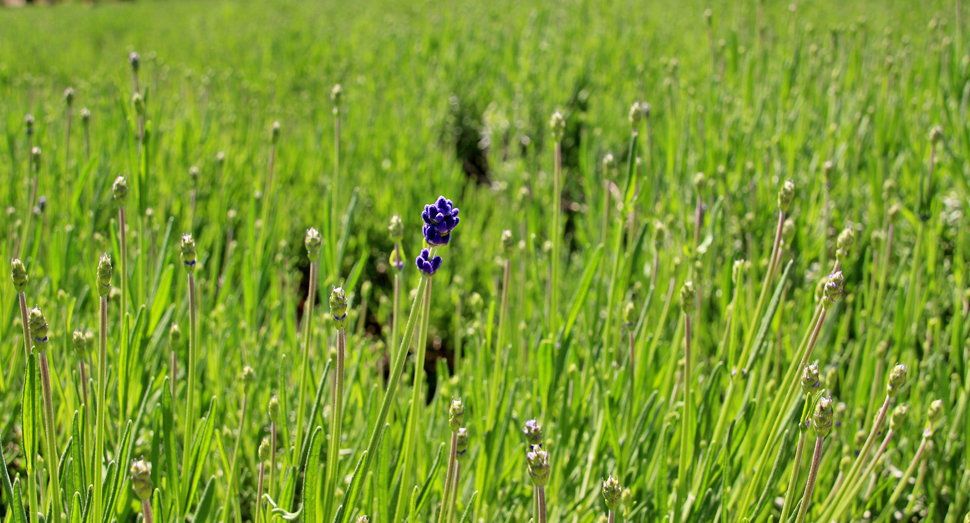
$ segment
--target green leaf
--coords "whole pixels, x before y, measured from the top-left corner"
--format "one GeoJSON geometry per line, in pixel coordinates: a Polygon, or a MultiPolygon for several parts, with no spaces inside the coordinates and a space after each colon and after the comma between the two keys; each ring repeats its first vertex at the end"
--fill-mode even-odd
{"type": "Polygon", "coordinates": [[[563,339],[568,338],[582,308],[586,303],[586,297],[588,293],[602,257],[603,245],[599,244],[595,249],[588,262],[581,278],[579,286],[573,298],[564,328],[563,335],[563,339]]]}
{"type": "Polygon", "coordinates": [[[190,473],[187,474],[188,482],[183,488],[183,493],[184,507],[187,509],[191,504],[192,500],[196,494],[198,485],[201,478],[203,465],[210,448],[215,424],[211,419],[213,411],[215,407],[216,400],[214,396],[210,401],[210,405],[193,442],[189,461],[190,473]]]}
{"type": "Polygon", "coordinates": [[[201,495],[199,504],[194,514],[192,521],[194,523],[205,523],[210,515],[214,497],[214,490],[213,486],[214,482],[214,475],[208,481],[201,495]]]}
{"type": "Polygon", "coordinates": [[[28,477],[34,472],[34,465],[39,444],[38,433],[40,425],[41,408],[40,399],[40,381],[35,354],[31,353],[27,359],[26,378],[24,384],[22,399],[22,436],[24,452],[26,457],[26,468],[28,477]]]}
{"type": "Polygon", "coordinates": [[[80,416],[76,410],[72,420],[72,438],[73,444],[71,448],[72,453],[71,457],[73,464],[72,471],[73,469],[75,493],[82,492],[88,484],[86,480],[85,467],[85,456],[83,440],[82,439],[79,424],[80,416]]]}
{"type": "Polygon", "coordinates": [[[420,512],[430,497],[433,484],[437,476],[440,467],[442,454],[445,445],[443,442],[439,447],[436,457],[433,463],[429,474],[418,496],[417,505],[417,511],[420,512]]]}
{"type": "Polygon", "coordinates": [[[2,470],[0,473],[0,480],[2,480],[3,491],[8,502],[12,502],[14,506],[14,510],[10,511],[13,517],[11,523],[27,523],[27,519],[20,494],[19,488],[19,484],[16,484],[16,490],[11,483],[7,467],[7,462],[3,452],[3,445],[0,445],[0,463],[2,470]]]}
{"type": "Polygon", "coordinates": [[[474,491],[466,504],[466,508],[461,517],[458,523],[464,523],[466,520],[473,505],[473,502],[477,495],[479,491],[474,491]]]}
{"type": "Polygon", "coordinates": [[[303,496],[304,516],[304,523],[323,523],[323,509],[320,497],[320,480],[321,472],[320,457],[324,440],[321,436],[323,429],[318,425],[310,437],[309,446],[310,450],[304,471],[303,496]]]}

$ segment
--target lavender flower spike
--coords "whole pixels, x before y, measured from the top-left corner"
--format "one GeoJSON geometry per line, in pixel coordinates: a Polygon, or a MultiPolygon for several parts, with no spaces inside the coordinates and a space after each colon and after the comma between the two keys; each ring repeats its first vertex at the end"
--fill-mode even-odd
{"type": "Polygon", "coordinates": [[[434,275],[440,267],[442,260],[440,256],[431,257],[429,249],[422,249],[419,255],[416,259],[416,266],[421,272],[430,277],[434,275]]]}
{"type": "Polygon", "coordinates": [[[422,214],[422,218],[425,224],[423,227],[423,234],[428,245],[433,246],[447,245],[450,239],[450,234],[459,223],[459,209],[454,207],[453,202],[447,199],[443,196],[439,196],[435,203],[431,205],[426,205],[422,214]]]}

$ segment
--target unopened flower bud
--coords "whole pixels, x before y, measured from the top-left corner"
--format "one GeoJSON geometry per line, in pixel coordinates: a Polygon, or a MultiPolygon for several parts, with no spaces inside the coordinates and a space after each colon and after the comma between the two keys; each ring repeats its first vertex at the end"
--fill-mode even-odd
{"type": "Polygon", "coordinates": [[[225,153],[223,151],[219,151],[216,155],[215,159],[216,163],[220,166],[224,165],[226,157],[225,153]]]}
{"type": "Polygon", "coordinates": [[[795,226],[794,222],[791,218],[787,218],[783,223],[782,232],[782,240],[785,245],[790,245],[795,233],[795,226]]]}
{"type": "Polygon", "coordinates": [[[114,200],[118,201],[119,205],[124,205],[128,191],[127,177],[123,176],[118,176],[115,180],[112,187],[114,200]]]}
{"type": "Polygon", "coordinates": [[[133,51],[129,55],[129,62],[133,71],[137,73],[139,69],[140,63],[140,57],[138,53],[133,51]]]}
{"type": "Polygon", "coordinates": [[[396,243],[402,241],[404,234],[404,228],[402,218],[396,214],[391,217],[390,222],[388,228],[390,239],[396,243]]]}
{"type": "Polygon", "coordinates": [[[456,455],[459,459],[465,455],[467,451],[469,439],[469,436],[466,428],[463,427],[458,429],[457,434],[456,455]]]}
{"type": "Polygon", "coordinates": [[[342,96],[342,88],[340,84],[335,84],[331,91],[331,100],[335,106],[339,106],[341,102],[342,96]]]}
{"type": "Polygon", "coordinates": [[[129,471],[130,472],[132,488],[138,498],[143,501],[148,500],[151,496],[152,492],[151,469],[151,464],[142,458],[131,463],[129,471]]]}
{"type": "Polygon", "coordinates": [[[269,460],[271,454],[270,443],[269,439],[264,437],[261,442],[258,448],[258,458],[260,462],[265,462],[269,460]]]}
{"type": "Polygon", "coordinates": [[[831,432],[833,421],[834,411],[831,399],[824,397],[819,399],[812,420],[814,429],[819,437],[825,437],[831,432]]]}
{"type": "Polygon", "coordinates": [[[35,146],[31,150],[31,163],[34,169],[35,170],[39,169],[42,155],[42,151],[40,147],[35,146]]]}
{"type": "Polygon", "coordinates": [[[132,95],[132,103],[136,113],[139,116],[143,116],[145,113],[145,105],[144,100],[140,93],[137,92],[132,95]]]}
{"type": "Polygon", "coordinates": [[[553,139],[557,142],[561,142],[564,136],[565,128],[565,121],[563,115],[557,111],[552,114],[550,121],[550,126],[553,139]]]}
{"type": "Polygon", "coordinates": [[[356,519],[356,523],[370,523],[368,516],[364,515],[361,516],[356,519]]]}
{"type": "Polygon", "coordinates": [[[942,127],[937,125],[937,126],[932,127],[929,134],[929,138],[932,144],[936,145],[942,140],[943,136],[943,132],[942,127]]]}
{"type": "Polygon", "coordinates": [[[696,292],[692,281],[688,281],[684,283],[680,293],[682,309],[685,313],[690,313],[694,303],[696,292]]]}
{"type": "Polygon", "coordinates": [[[280,419],[281,409],[278,397],[276,395],[272,395],[269,400],[267,409],[270,419],[279,426],[280,419]]]}
{"type": "Polygon", "coordinates": [[[702,172],[697,172],[693,179],[693,184],[695,189],[699,190],[703,189],[703,187],[706,182],[706,175],[702,172]]]}
{"type": "Polygon", "coordinates": [[[631,106],[628,116],[631,126],[635,129],[639,126],[643,113],[639,102],[634,102],[631,106]]]}
{"type": "Polygon", "coordinates": [[[241,373],[241,378],[244,384],[248,385],[252,383],[255,379],[255,372],[251,366],[245,365],[241,373]]]}
{"type": "Polygon", "coordinates": [[[626,305],[624,309],[623,316],[623,320],[627,327],[632,327],[635,323],[637,319],[637,312],[636,307],[633,301],[629,301],[626,305]]]}
{"type": "Polygon", "coordinates": [[[183,234],[181,240],[181,257],[184,267],[189,274],[191,274],[195,271],[197,260],[196,244],[191,234],[183,234]]]}
{"type": "Polygon", "coordinates": [[[281,129],[280,122],[274,121],[271,127],[270,135],[272,144],[277,144],[280,135],[281,129]]]}
{"type": "Polygon", "coordinates": [[[463,422],[464,412],[464,407],[461,397],[452,401],[449,411],[449,422],[452,432],[456,432],[461,426],[463,422]]]}
{"type": "Polygon", "coordinates": [[[831,274],[824,285],[822,293],[822,306],[827,309],[834,305],[843,292],[844,278],[841,271],[831,274]]]}
{"type": "Polygon", "coordinates": [[[89,109],[85,107],[81,111],[81,122],[83,127],[87,127],[90,121],[91,113],[89,109]]]}
{"type": "Polygon", "coordinates": [[[511,230],[503,230],[501,236],[501,241],[503,248],[503,252],[506,257],[510,256],[512,252],[515,245],[515,241],[512,234],[511,230]]]}
{"type": "Polygon", "coordinates": [[[887,392],[890,397],[895,397],[898,393],[905,383],[907,375],[907,367],[903,364],[897,364],[890,373],[887,385],[887,392]]]}
{"type": "Polygon", "coordinates": [[[793,201],[795,193],[795,186],[792,180],[786,180],[779,190],[777,200],[778,208],[783,212],[787,212],[789,209],[793,201]]]}
{"type": "Polygon", "coordinates": [[[610,511],[615,511],[619,505],[622,494],[622,489],[617,479],[616,479],[611,476],[603,482],[602,489],[602,494],[605,500],[607,506],[610,511]]]}
{"type": "Polygon", "coordinates": [[[65,103],[68,107],[72,107],[75,96],[74,90],[70,87],[67,87],[64,91],[63,95],[65,103]]]}
{"type": "Polygon", "coordinates": [[[34,127],[35,119],[31,114],[27,114],[24,119],[25,128],[25,132],[28,136],[32,135],[34,131],[34,127]]]}
{"type": "Polygon", "coordinates": [[[111,280],[113,269],[109,255],[105,253],[100,257],[97,269],[97,280],[98,292],[100,297],[106,297],[110,293],[111,287],[111,280]]]}
{"type": "Polygon", "coordinates": [[[15,258],[11,260],[11,277],[15,290],[19,293],[25,291],[27,283],[29,279],[25,266],[20,259],[15,258]]]}
{"type": "Polygon", "coordinates": [[[890,426],[892,430],[897,431],[902,425],[907,415],[908,411],[908,407],[904,404],[900,404],[895,407],[892,413],[890,421],[890,426]]]}
{"type": "Polygon", "coordinates": [[[73,346],[78,357],[83,358],[87,351],[87,339],[83,331],[78,329],[73,332],[72,336],[72,340],[73,346]]]}
{"type": "Polygon", "coordinates": [[[321,249],[322,239],[319,233],[316,229],[312,227],[306,230],[305,241],[305,247],[307,251],[308,257],[311,263],[317,261],[319,257],[320,247],[321,249]]]}
{"type": "Polygon", "coordinates": [[[348,304],[346,293],[342,287],[333,287],[332,290],[329,301],[331,310],[331,315],[335,323],[336,330],[341,330],[345,328],[347,314],[348,304]]]}
{"type": "Polygon", "coordinates": [[[178,347],[181,337],[181,331],[179,325],[173,322],[170,328],[169,335],[170,346],[174,349],[178,347]]]}
{"type": "Polygon", "coordinates": [[[604,170],[609,171],[615,168],[615,161],[614,157],[612,153],[607,153],[603,158],[602,163],[603,161],[603,166],[604,170]]]}
{"type": "Polygon", "coordinates": [[[550,466],[548,460],[548,456],[545,450],[540,446],[533,445],[527,455],[527,460],[529,467],[530,476],[535,486],[543,486],[548,483],[550,472],[550,466]]]}
{"type": "Polygon", "coordinates": [[[927,416],[929,423],[934,424],[942,418],[943,414],[943,405],[941,400],[938,399],[931,402],[927,412],[927,416]]]}
{"type": "Polygon", "coordinates": [[[542,428],[540,424],[537,420],[533,419],[526,422],[524,426],[523,432],[528,442],[532,445],[537,445],[541,446],[542,442],[542,428]]]}
{"type": "Polygon", "coordinates": [[[28,311],[28,321],[30,336],[36,350],[44,351],[47,347],[49,327],[45,316],[39,307],[36,306],[28,311]]]}
{"type": "Polygon", "coordinates": [[[801,386],[804,393],[808,394],[819,389],[821,385],[819,378],[819,371],[817,362],[804,367],[801,378],[801,386]]]}
{"type": "Polygon", "coordinates": [[[849,252],[855,241],[855,232],[851,227],[847,227],[838,235],[837,244],[838,247],[836,255],[838,260],[844,262],[848,256],[849,252]]]}

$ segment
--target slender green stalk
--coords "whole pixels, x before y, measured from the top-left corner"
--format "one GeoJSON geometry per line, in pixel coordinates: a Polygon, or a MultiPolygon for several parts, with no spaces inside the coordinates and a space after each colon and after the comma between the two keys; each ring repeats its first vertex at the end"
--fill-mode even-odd
{"type": "Polygon", "coordinates": [[[800,432],[797,443],[795,456],[789,482],[787,487],[782,510],[778,522],[787,521],[788,515],[796,485],[797,485],[804,446],[804,432],[800,432]]]}
{"type": "Polygon", "coordinates": [[[552,240],[551,261],[549,318],[550,322],[550,339],[555,340],[558,335],[559,321],[558,310],[559,306],[560,278],[560,252],[562,240],[561,222],[562,164],[562,144],[560,140],[555,141],[553,188],[553,216],[550,235],[552,240]]]}
{"type": "MultiPolygon", "coordinates": [[[[397,347],[398,339],[398,334],[400,318],[400,305],[402,282],[402,278],[401,271],[395,271],[394,276],[394,288],[392,308],[391,329],[389,349],[393,350],[397,347]]],[[[397,244],[394,249],[400,249],[397,244]]],[[[392,361],[392,365],[396,362],[392,361]]]]}
{"type": "Polygon", "coordinates": [[[48,471],[50,483],[51,500],[53,507],[51,513],[52,523],[58,523],[63,509],[58,471],[59,465],[59,455],[57,451],[56,440],[55,420],[52,399],[48,361],[45,350],[40,350],[40,366],[44,399],[44,408],[46,432],[46,444],[47,454],[45,462],[48,471]]]}
{"type": "MultiPolygon", "coordinates": [[[[621,255],[624,222],[622,214],[617,218],[617,229],[613,247],[613,263],[607,291],[607,300],[606,321],[603,332],[603,346],[606,350],[611,346],[614,318],[614,309],[616,308],[617,292],[616,286],[619,275],[619,270],[621,255]]],[[[628,179],[627,183],[634,183],[630,174],[634,172],[636,161],[638,131],[635,125],[631,133],[631,139],[629,148],[628,179]]],[[[655,277],[657,270],[657,266],[655,263],[653,272],[655,277]]],[[[628,209],[622,208],[625,213],[628,209]]],[[[656,263],[660,258],[655,258],[656,263]]],[[[637,105],[635,109],[639,110],[637,105]]]]}
{"type": "Polygon", "coordinates": [[[679,494],[677,500],[678,505],[686,507],[686,511],[681,516],[679,510],[675,511],[678,516],[677,521],[682,517],[686,519],[690,509],[687,504],[686,495],[689,489],[688,484],[690,479],[688,470],[692,457],[691,433],[692,415],[692,375],[691,352],[692,330],[690,312],[690,308],[693,303],[693,296],[689,301],[684,299],[684,322],[685,344],[684,367],[684,401],[683,418],[681,424],[680,456],[678,474],[678,486],[679,494]]]}
{"type": "Polygon", "coordinates": [[[151,503],[149,499],[141,500],[141,505],[144,523],[153,523],[153,515],[152,510],[151,503]]]}
{"type": "Polygon", "coordinates": [[[886,510],[890,510],[898,500],[902,493],[903,489],[907,486],[909,481],[922,459],[923,454],[927,444],[928,438],[924,432],[924,436],[912,460],[895,487],[886,506],[886,510]]]}
{"type": "Polygon", "coordinates": [[[125,317],[127,310],[128,287],[127,254],[127,235],[125,205],[120,205],[118,210],[119,216],[119,228],[120,258],[120,283],[121,287],[120,316],[120,320],[119,325],[124,325],[125,317]]]}
{"type": "MultiPolygon", "coordinates": [[[[496,342],[493,355],[494,355],[492,377],[492,381],[489,385],[490,393],[489,412],[494,413],[497,406],[499,389],[501,388],[501,381],[500,377],[505,375],[501,372],[502,354],[505,348],[505,336],[509,302],[509,290],[511,275],[511,260],[507,257],[504,263],[503,278],[499,316],[498,331],[496,334],[496,342]]],[[[492,428],[497,422],[497,416],[490,416],[492,423],[492,428]]]]}
{"type": "Polygon", "coordinates": [[[238,483],[236,468],[238,461],[238,457],[244,433],[245,422],[248,405],[248,389],[243,396],[240,417],[237,432],[236,444],[232,455],[224,503],[222,510],[224,521],[228,522],[231,502],[234,498],[232,494],[238,483]]]}
{"type": "Polygon", "coordinates": [[[810,469],[808,479],[800,508],[796,519],[796,523],[804,523],[808,508],[813,494],[821,458],[823,446],[824,436],[819,435],[816,439],[811,468],[810,469]]]}
{"type": "Polygon", "coordinates": [[[402,518],[406,505],[403,501],[407,492],[410,492],[410,475],[413,465],[417,433],[417,428],[420,424],[420,416],[421,394],[424,390],[423,380],[425,353],[430,310],[432,278],[428,277],[426,287],[425,285],[421,321],[417,344],[417,351],[414,366],[414,370],[410,409],[408,414],[404,448],[402,452],[403,463],[401,468],[400,491],[395,520],[399,522],[402,518]]]}
{"type": "Polygon", "coordinates": [[[337,347],[336,370],[331,379],[332,393],[330,445],[327,457],[327,478],[328,486],[325,496],[326,501],[324,516],[326,520],[330,519],[333,508],[335,494],[338,487],[339,456],[343,413],[343,398],[346,332],[346,328],[340,328],[337,335],[337,347]]]}
{"type": "Polygon", "coordinates": [[[547,523],[547,510],[546,505],[545,486],[537,486],[536,490],[538,502],[537,523],[547,523]]]}
{"type": "Polygon", "coordinates": [[[449,454],[449,460],[445,484],[445,488],[442,499],[442,505],[437,518],[437,523],[445,523],[450,521],[449,516],[451,505],[452,496],[457,470],[457,463],[456,452],[458,441],[458,435],[456,431],[452,431],[449,454]]]}
{"type": "MultiPolygon", "coordinates": [[[[341,88],[339,84],[332,89],[331,96],[334,103],[333,113],[334,117],[334,170],[331,191],[331,209],[330,213],[331,223],[331,238],[335,239],[340,237],[340,226],[338,206],[339,202],[340,154],[340,110],[341,88]]],[[[332,266],[335,276],[340,270],[340,264],[338,248],[332,240],[330,247],[332,252],[333,260],[332,266]]]]}
{"type": "Polygon", "coordinates": [[[745,365],[752,350],[757,331],[767,302],[767,297],[770,291],[778,267],[776,264],[782,236],[782,231],[786,214],[785,210],[779,210],[779,218],[772,250],[769,259],[769,264],[756,307],[754,316],[750,324],[754,327],[748,331],[746,340],[738,363],[741,365],[745,365]]]}
{"type": "Polygon", "coordinates": [[[257,496],[254,502],[253,515],[254,523],[260,523],[262,518],[262,502],[265,478],[265,462],[260,460],[258,467],[257,496]]]}
{"type": "Polygon", "coordinates": [[[309,272],[309,286],[303,319],[303,344],[301,374],[299,387],[296,426],[296,435],[294,452],[299,454],[303,445],[304,422],[307,384],[309,380],[310,354],[311,340],[313,332],[313,314],[317,294],[316,289],[318,281],[318,270],[316,261],[311,261],[309,272]]]}
{"type": "MultiPolygon", "coordinates": [[[[198,349],[197,330],[197,303],[195,279],[193,274],[189,272],[188,277],[189,311],[189,337],[187,373],[186,403],[185,408],[185,428],[183,446],[183,463],[182,470],[190,470],[190,451],[194,434],[195,417],[194,404],[194,397],[196,385],[196,354],[198,349]]],[[[188,505],[184,509],[188,511],[188,505]]]]}
{"type": "MultiPolygon", "coordinates": [[[[98,360],[98,380],[95,440],[95,448],[92,467],[95,484],[100,484],[103,476],[102,466],[104,457],[106,401],[107,360],[107,341],[108,299],[107,295],[102,295],[100,299],[99,345],[98,360]]],[[[103,514],[103,500],[102,489],[94,488],[94,514],[103,514]]]]}
{"type": "Polygon", "coordinates": [[[24,352],[25,362],[30,352],[30,336],[29,329],[28,308],[25,295],[25,292],[18,292],[18,299],[21,316],[21,320],[23,329],[23,336],[24,352]]]}

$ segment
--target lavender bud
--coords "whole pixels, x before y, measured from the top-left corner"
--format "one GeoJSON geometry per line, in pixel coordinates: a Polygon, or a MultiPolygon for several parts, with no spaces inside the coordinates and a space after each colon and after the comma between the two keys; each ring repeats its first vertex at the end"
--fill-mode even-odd
{"type": "Polygon", "coordinates": [[[501,235],[501,241],[503,248],[503,252],[508,258],[511,254],[515,245],[515,241],[512,234],[511,230],[504,230],[501,235]]]}
{"type": "Polygon", "coordinates": [[[172,323],[169,333],[170,346],[173,350],[177,348],[179,344],[181,336],[181,331],[179,325],[176,323],[172,323]]]}
{"type": "Polygon", "coordinates": [[[706,175],[702,172],[697,172],[693,179],[693,184],[695,189],[699,190],[703,189],[703,187],[706,182],[706,175]]]}
{"type": "Polygon", "coordinates": [[[930,424],[934,424],[942,418],[943,414],[943,405],[941,400],[938,399],[931,402],[927,412],[927,417],[930,424]]]}
{"type": "Polygon", "coordinates": [[[15,258],[11,260],[11,278],[16,291],[20,293],[25,291],[27,283],[29,279],[25,266],[20,259],[15,258]]]}
{"type": "Polygon", "coordinates": [[[241,373],[241,378],[245,385],[251,384],[255,379],[255,373],[252,367],[248,365],[245,365],[241,373]]]}
{"type": "Polygon", "coordinates": [[[831,432],[833,421],[834,412],[831,399],[823,397],[818,401],[812,421],[815,430],[819,437],[825,437],[831,432]]]}
{"type": "Polygon", "coordinates": [[[86,354],[87,350],[87,339],[83,331],[79,330],[75,330],[72,335],[73,346],[78,357],[83,359],[86,354]]]}
{"type": "Polygon", "coordinates": [[[36,306],[28,311],[28,321],[30,336],[33,342],[35,350],[43,351],[47,349],[49,327],[45,316],[39,308],[36,306]]]}
{"type": "Polygon", "coordinates": [[[31,114],[27,114],[24,119],[25,129],[25,133],[29,136],[33,135],[34,130],[34,126],[35,120],[31,114]]]}
{"type": "Polygon", "coordinates": [[[908,411],[908,407],[904,404],[899,404],[901,405],[896,406],[892,413],[890,421],[890,425],[891,429],[895,431],[900,428],[907,415],[908,411]]]}
{"type": "Polygon", "coordinates": [[[929,139],[932,144],[936,145],[942,140],[943,136],[943,131],[941,126],[938,125],[931,128],[929,135],[929,139]]]}
{"type": "Polygon", "coordinates": [[[820,388],[821,384],[819,378],[819,371],[817,362],[806,366],[803,368],[803,372],[801,378],[801,386],[804,393],[808,394],[815,391],[820,388]]]}
{"type": "Polygon", "coordinates": [[[91,111],[86,107],[81,109],[81,122],[83,127],[88,127],[91,115],[91,111]]]}
{"type": "Polygon", "coordinates": [[[356,521],[356,523],[369,523],[370,521],[368,517],[369,516],[363,515],[359,517],[358,517],[356,521]]]}
{"type": "Polygon", "coordinates": [[[307,251],[308,257],[311,263],[317,261],[319,257],[319,253],[322,242],[322,239],[319,233],[316,229],[312,227],[306,230],[305,241],[305,247],[307,251]]]}
{"type": "Polygon", "coordinates": [[[783,212],[787,212],[789,209],[793,201],[795,193],[795,186],[792,180],[786,180],[783,184],[778,193],[777,202],[778,208],[783,212]]]}
{"type": "Polygon", "coordinates": [[[609,171],[615,168],[615,161],[614,157],[612,153],[607,153],[604,157],[602,161],[604,170],[609,171]]]}
{"type": "Polygon", "coordinates": [[[131,52],[129,55],[129,62],[133,71],[137,73],[139,69],[140,63],[140,55],[136,52],[131,52]]]}
{"type": "Polygon", "coordinates": [[[465,455],[467,451],[469,438],[466,428],[463,427],[458,429],[457,434],[456,455],[459,459],[465,455]]]}
{"type": "Polygon", "coordinates": [[[823,307],[827,309],[834,305],[843,292],[844,278],[841,271],[839,271],[830,275],[823,287],[822,302],[823,307]]]}
{"type": "Polygon", "coordinates": [[[659,221],[655,221],[654,231],[653,235],[653,239],[655,246],[660,247],[663,243],[665,239],[667,230],[665,225],[659,221]]]}
{"type": "Polygon", "coordinates": [[[439,196],[435,203],[430,205],[426,205],[422,214],[422,219],[424,223],[422,230],[425,240],[429,246],[437,246],[449,244],[451,232],[456,228],[460,221],[459,214],[459,209],[454,207],[453,202],[447,199],[443,196],[439,196]]]}
{"type": "Polygon", "coordinates": [[[132,103],[136,113],[139,116],[143,116],[145,113],[145,105],[144,100],[140,93],[137,92],[132,95],[132,103]]]}
{"type": "Polygon", "coordinates": [[[422,273],[429,277],[434,275],[440,267],[442,260],[440,256],[430,257],[430,251],[427,249],[422,249],[419,255],[416,259],[416,266],[422,273]]]}
{"type": "Polygon", "coordinates": [[[274,121],[271,127],[270,135],[271,143],[275,145],[278,141],[280,134],[281,128],[280,122],[274,121]]]}
{"type": "Polygon", "coordinates": [[[787,218],[783,223],[782,232],[782,240],[785,245],[790,245],[794,235],[795,231],[795,226],[794,222],[791,218],[787,218]]]}
{"type": "Polygon", "coordinates": [[[67,87],[64,91],[63,95],[65,103],[70,108],[73,104],[75,96],[74,90],[71,87],[67,87]]]}
{"type": "Polygon", "coordinates": [[[109,294],[111,287],[111,280],[113,269],[109,255],[105,253],[100,257],[97,269],[97,283],[99,296],[104,297],[109,294]]]}
{"type": "Polygon", "coordinates": [[[837,244],[838,248],[836,254],[838,260],[844,262],[849,252],[855,241],[855,232],[851,227],[847,227],[838,235],[837,244]]]}
{"type": "Polygon", "coordinates": [[[339,106],[341,102],[342,94],[342,88],[340,84],[335,84],[331,91],[331,100],[335,106],[339,106]]]}
{"type": "Polygon", "coordinates": [[[565,121],[563,116],[558,110],[552,114],[550,121],[550,126],[553,139],[557,142],[561,142],[564,136],[565,126],[565,121]]]}
{"type": "Polygon", "coordinates": [[[120,203],[118,204],[124,206],[128,190],[127,178],[124,176],[118,176],[115,180],[112,187],[113,195],[114,199],[120,203]]]}
{"type": "Polygon", "coordinates": [[[148,500],[151,496],[152,492],[151,469],[151,464],[142,458],[131,463],[129,471],[131,478],[132,488],[138,498],[143,501],[148,500]]]}
{"type": "Polygon", "coordinates": [[[189,274],[191,274],[195,271],[197,260],[196,244],[191,234],[183,234],[181,240],[181,257],[184,267],[189,274]]]}
{"type": "Polygon", "coordinates": [[[543,486],[547,484],[549,479],[550,469],[547,452],[540,446],[533,445],[527,455],[527,459],[530,476],[535,486],[543,486]]]}
{"type": "Polygon", "coordinates": [[[463,422],[464,408],[461,398],[457,398],[452,401],[449,411],[449,422],[452,432],[456,432],[461,426],[463,422]]]}
{"type": "Polygon", "coordinates": [[[689,314],[694,304],[696,292],[692,281],[686,281],[683,286],[680,293],[682,309],[684,312],[689,314]]]}
{"type": "Polygon", "coordinates": [[[269,400],[268,405],[268,413],[271,420],[278,425],[280,421],[281,408],[280,406],[278,397],[276,395],[272,395],[269,400]]]}
{"type": "Polygon", "coordinates": [[[388,227],[389,235],[390,239],[396,243],[402,241],[404,234],[404,228],[402,218],[396,214],[391,217],[389,226],[388,227]]]}
{"type": "Polygon", "coordinates": [[[637,312],[636,307],[633,301],[629,301],[626,305],[623,312],[623,320],[627,327],[632,327],[635,323],[637,319],[637,312]]]}
{"type": "Polygon", "coordinates": [[[605,500],[607,506],[610,511],[615,511],[620,503],[623,490],[619,484],[618,480],[609,475],[608,479],[603,482],[602,489],[602,494],[605,500]]]}
{"type": "Polygon", "coordinates": [[[905,365],[901,364],[897,364],[893,369],[890,374],[887,385],[887,392],[890,397],[895,397],[898,393],[905,383],[907,375],[907,369],[905,365]]]}
{"type": "Polygon", "coordinates": [[[635,130],[640,122],[643,112],[640,106],[640,102],[634,102],[631,106],[628,114],[628,118],[631,125],[635,130]]]}
{"type": "Polygon", "coordinates": [[[34,146],[31,151],[31,161],[32,165],[35,170],[39,169],[41,160],[42,152],[41,148],[34,146]]]}
{"type": "Polygon", "coordinates": [[[329,301],[331,310],[331,314],[337,330],[341,330],[345,328],[347,314],[348,304],[346,293],[342,287],[333,287],[332,290],[329,301]]]}
{"type": "Polygon", "coordinates": [[[218,151],[215,158],[216,163],[220,166],[224,165],[226,157],[225,153],[222,151],[218,151]]]}
{"type": "Polygon", "coordinates": [[[542,428],[540,424],[537,420],[533,419],[527,421],[524,426],[523,432],[527,440],[531,445],[538,446],[542,446],[542,428]]]}

